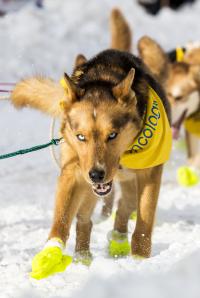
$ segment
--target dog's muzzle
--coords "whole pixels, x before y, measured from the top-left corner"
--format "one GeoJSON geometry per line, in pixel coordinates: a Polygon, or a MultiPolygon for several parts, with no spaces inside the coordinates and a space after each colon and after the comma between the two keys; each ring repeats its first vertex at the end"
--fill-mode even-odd
{"type": "Polygon", "coordinates": [[[93,191],[95,194],[96,195],[100,197],[102,197],[108,195],[112,190],[112,181],[111,181],[107,183],[96,183],[92,184],[92,187],[93,191]]]}

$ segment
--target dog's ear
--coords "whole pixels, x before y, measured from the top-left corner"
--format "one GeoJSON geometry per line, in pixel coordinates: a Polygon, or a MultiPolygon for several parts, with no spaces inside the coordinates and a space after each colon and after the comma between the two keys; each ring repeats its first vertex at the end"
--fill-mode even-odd
{"type": "Polygon", "coordinates": [[[140,58],[142,59],[145,64],[160,82],[163,83],[166,81],[168,75],[169,67],[169,61],[167,56],[164,51],[158,43],[149,37],[148,36],[144,36],[139,40],[138,45],[138,49],[140,58]]]}
{"type": "Polygon", "coordinates": [[[77,56],[75,60],[75,68],[82,65],[87,62],[87,60],[85,56],[81,54],[77,55],[77,56]]]}
{"type": "Polygon", "coordinates": [[[84,95],[84,89],[81,88],[76,85],[69,76],[65,73],[64,74],[64,82],[63,86],[65,90],[67,98],[71,103],[73,103],[78,100],[78,99],[84,95]]]}
{"type": "Polygon", "coordinates": [[[114,96],[118,101],[119,102],[123,104],[127,104],[134,101],[135,105],[136,103],[136,99],[134,91],[131,89],[133,82],[135,74],[135,69],[133,68],[131,68],[126,77],[120,82],[117,85],[113,87],[112,92],[114,96]]]}

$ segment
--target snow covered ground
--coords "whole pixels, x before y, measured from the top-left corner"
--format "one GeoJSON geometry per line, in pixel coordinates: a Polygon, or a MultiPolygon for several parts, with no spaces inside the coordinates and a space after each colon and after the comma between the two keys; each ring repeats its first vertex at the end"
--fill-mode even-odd
{"type": "MultiPolygon", "coordinates": [[[[171,160],[166,167],[162,186],[153,239],[153,253],[150,259],[142,261],[135,261],[131,257],[112,261],[107,255],[107,245],[106,234],[112,228],[113,222],[112,218],[94,227],[91,243],[94,260],[90,268],[73,264],[63,273],[41,281],[30,280],[28,276],[32,257],[42,248],[50,228],[54,199],[55,184],[58,173],[52,162],[48,149],[22,157],[1,161],[0,172],[0,298],[32,297],[45,298],[72,297],[76,298],[139,297],[157,298],[168,297],[195,298],[200,296],[200,285],[199,281],[200,267],[200,185],[186,190],[176,184],[175,171],[179,165],[184,164],[184,151],[174,148],[171,160]]],[[[157,39],[166,49],[170,49],[178,44],[183,45],[190,40],[198,40],[200,35],[199,19],[200,5],[199,1],[192,7],[186,7],[177,13],[166,9],[156,18],[149,16],[132,0],[65,0],[46,0],[44,10],[39,10],[31,3],[25,6],[19,11],[11,13],[0,20],[0,82],[11,81],[15,82],[22,77],[38,74],[43,74],[59,79],[64,71],[71,71],[76,54],[82,52],[88,57],[109,46],[108,17],[112,6],[121,7],[133,28],[135,43],[144,34],[148,34],[157,39]]],[[[44,143],[49,140],[49,127],[50,119],[35,111],[24,110],[19,112],[13,109],[8,102],[0,102],[0,153],[7,152],[37,144],[44,143]]],[[[67,251],[73,253],[75,234],[73,225],[67,251]]],[[[130,222],[130,233],[134,227],[134,222],[130,222]]],[[[99,205],[94,215],[98,217],[99,205]]]]}

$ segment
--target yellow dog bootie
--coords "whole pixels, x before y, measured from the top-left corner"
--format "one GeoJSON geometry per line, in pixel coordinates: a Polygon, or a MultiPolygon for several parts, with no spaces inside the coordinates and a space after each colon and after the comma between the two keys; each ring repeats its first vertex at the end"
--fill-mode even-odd
{"type": "MultiPolygon", "coordinates": [[[[137,211],[136,210],[132,212],[129,218],[131,220],[136,221],[137,219],[137,211]]],[[[116,211],[112,212],[111,217],[114,221],[116,217],[116,212],[114,212],[116,211]]]]}
{"type": "Polygon", "coordinates": [[[197,170],[191,167],[185,166],[183,166],[179,168],[177,172],[177,179],[180,185],[184,186],[185,187],[191,187],[199,183],[200,179],[199,175],[197,170]]]}
{"type": "Polygon", "coordinates": [[[110,256],[115,258],[119,257],[128,256],[130,253],[130,245],[128,241],[128,238],[127,233],[120,233],[117,231],[111,231],[108,236],[109,244],[108,248],[109,254],[110,256]]]}
{"type": "Polygon", "coordinates": [[[70,265],[72,261],[72,257],[70,256],[64,255],[63,252],[64,244],[61,239],[57,238],[52,238],[54,239],[49,240],[45,246],[43,250],[36,255],[35,256],[32,261],[32,272],[30,272],[30,276],[35,279],[39,280],[47,277],[56,273],[59,273],[65,271],[66,267],[70,265]]]}

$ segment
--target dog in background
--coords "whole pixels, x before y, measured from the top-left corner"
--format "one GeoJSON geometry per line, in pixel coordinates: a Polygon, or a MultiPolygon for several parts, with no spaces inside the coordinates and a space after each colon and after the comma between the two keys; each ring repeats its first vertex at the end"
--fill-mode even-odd
{"type": "Polygon", "coordinates": [[[139,53],[141,58],[151,71],[162,83],[165,89],[172,108],[172,126],[174,138],[178,138],[180,129],[183,123],[185,124],[185,131],[187,148],[187,152],[189,160],[189,164],[195,167],[200,167],[199,157],[200,151],[199,141],[200,133],[200,47],[195,47],[185,51],[182,57],[182,61],[177,62],[176,59],[170,60],[171,56],[164,52],[164,51],[157,42],[149,37],[145,36],[139,41],[138,46],[139,53]]]}

